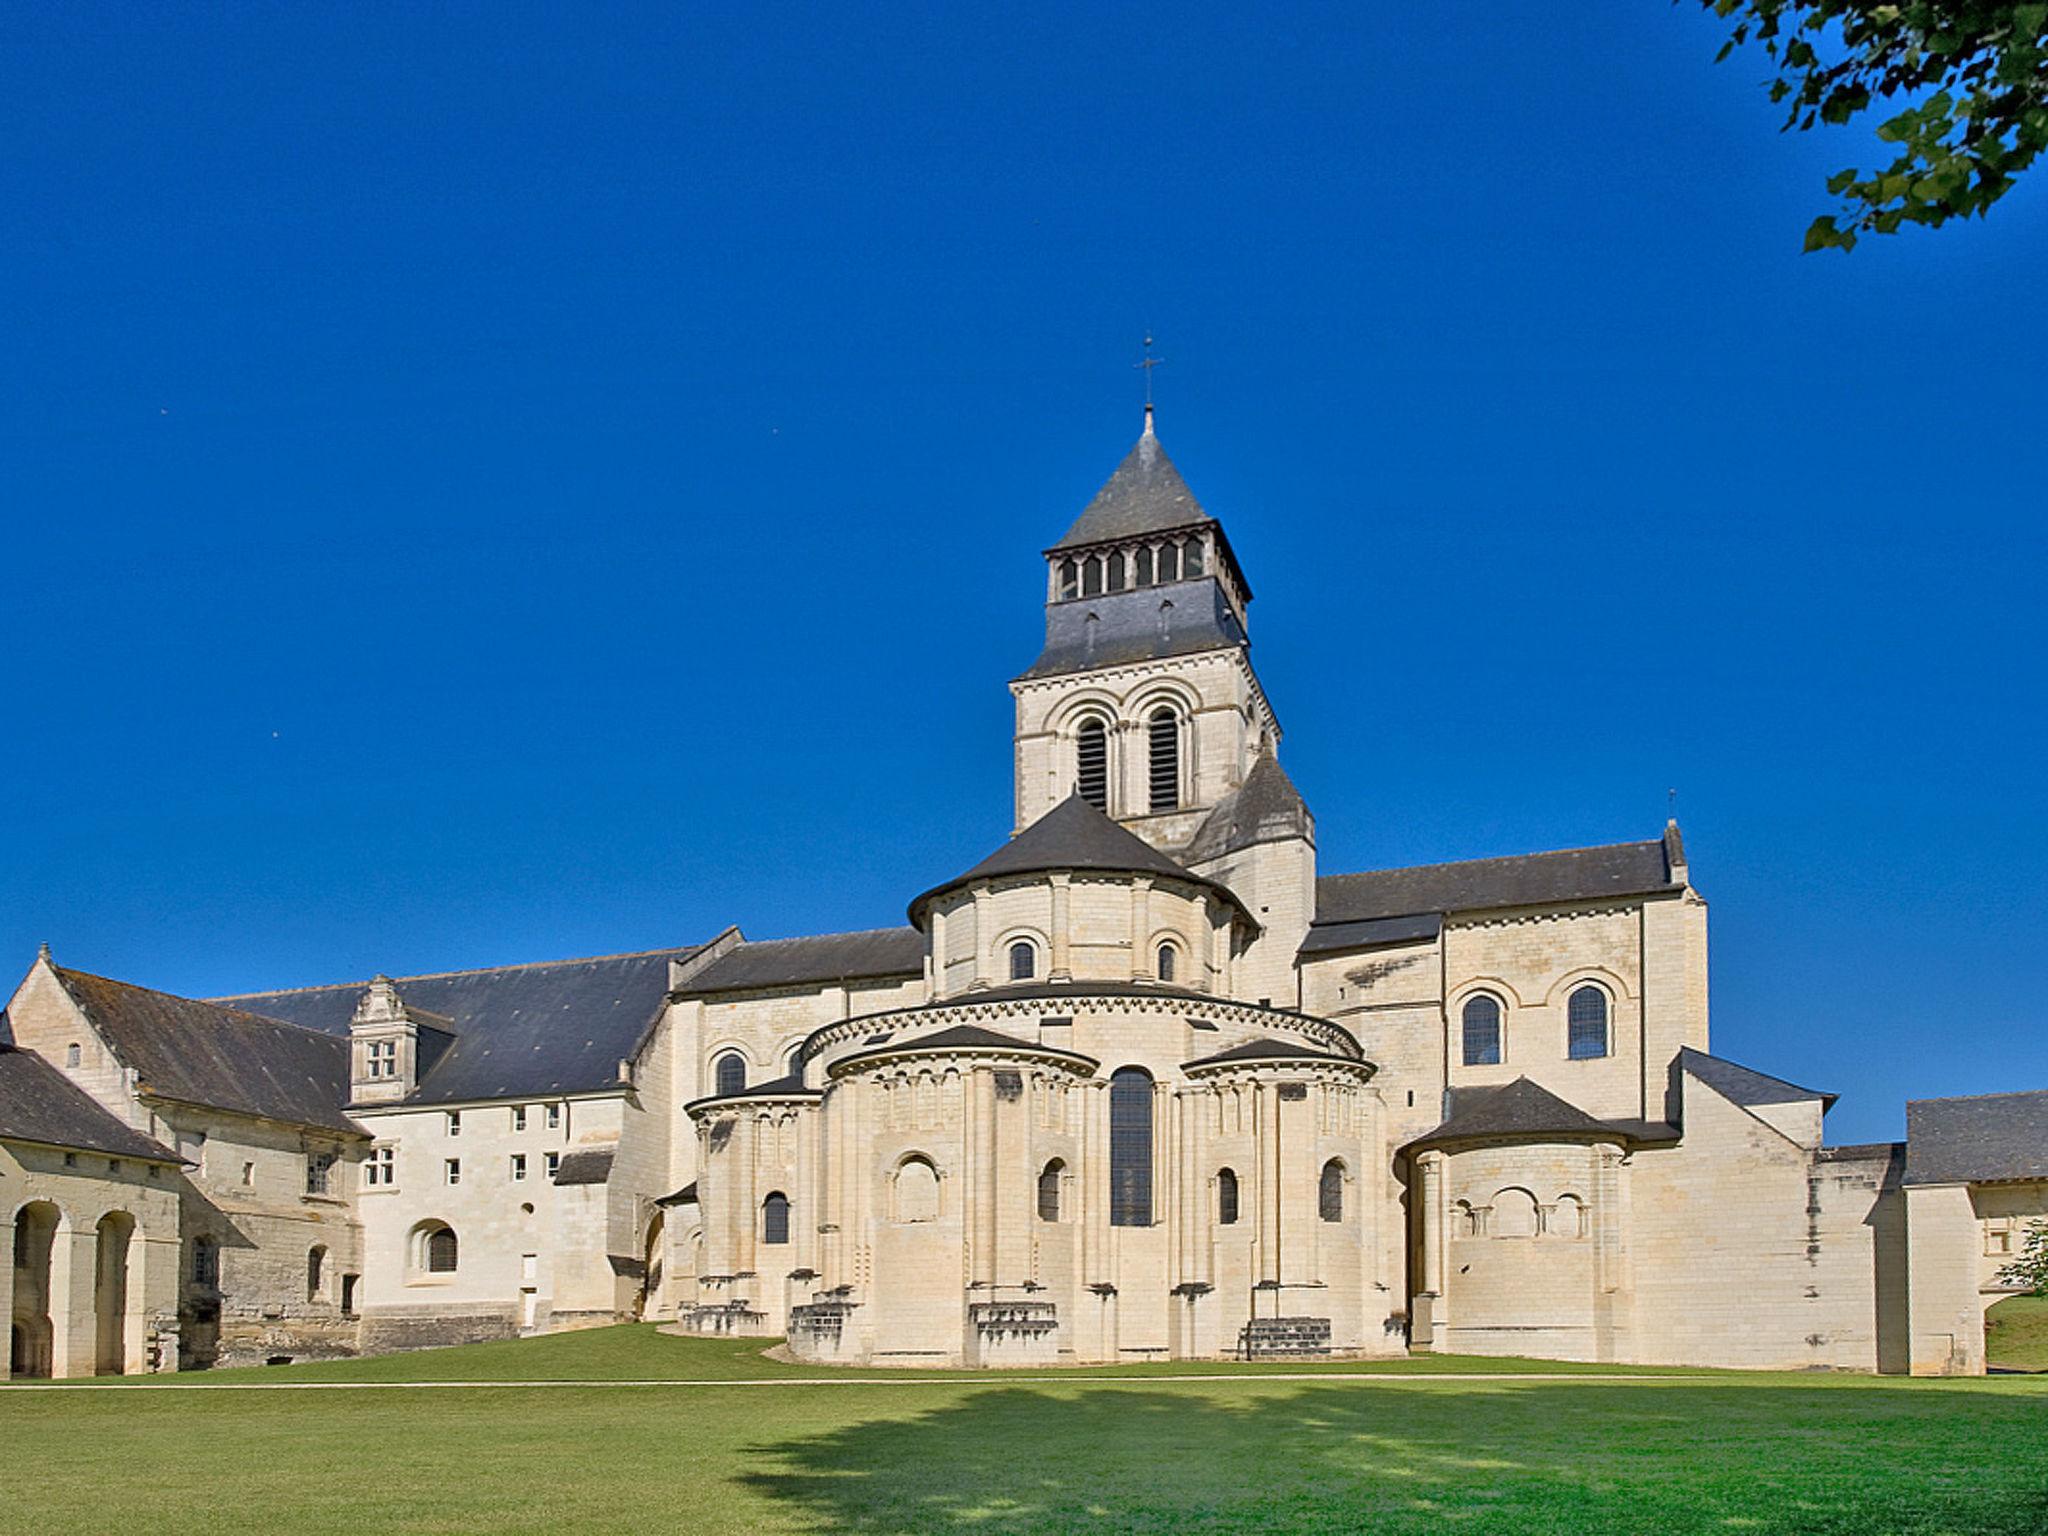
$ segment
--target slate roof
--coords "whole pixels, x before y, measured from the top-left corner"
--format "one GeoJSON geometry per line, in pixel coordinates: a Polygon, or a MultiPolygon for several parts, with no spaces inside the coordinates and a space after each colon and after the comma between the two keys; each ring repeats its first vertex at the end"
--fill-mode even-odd
{"type": "Polygon", "coordinates": [[[703,968],[679,990],[691,994],[921,975],[925,953],[925,938],[917,928],[903,927],[741,943],[703,968]]]}
{"type": "Polygon", "coordinates": [[[1186,863],[1200,863],[1267,842],[1297,837],[1313,839],[1313,820],[1302,797],[1269,748],[1261,754],[1242,785],[1222,798],[1197,830],[1182,858],[1186,863]]]}
{"type": "Polygon", "coordinates": [[[601,1185],[608,1181],[617,1150],[613,1147],[572,1149],[562,1154],[553,1181],[556,1186],[601,1185]]]}
{"type": "Polygon", "coordinates": [[[1316,924],[1311,927],[1297,951],[1302,955],[1372,949],[1435,940],[1441,932],[1443,920],[1441,914],[1430,913],[1409,916],[1316,924]]]}
{"type": "Polygon", "coordinates": [[[1077,671],[1248,646],[1247,632],[1218,582],[1205,577],[1052,603],[1046,607],[1046,640],[1040,654],[1019,680],[1065,675],[1077,671]]]}
{"type": "Polygon", "coordinates": [[[799,1095],[816,1095],[818,1091],[807,1087],[801,1073],[793,1073],[775,1079],[748,1085],[736,1092],[710,1094],[695,1102],[709,1102],[713,1100],[739,1100],[757,1098],[781,1098],[799,1095]]]}
{"type": "Polygon", "coordinates": [[[123,1123],[61,1072],[35,1052],[0,1043],[0,1138],[175,1164],[182,1161],[175,1152],[123,1123]]]}
{"type": "Polygon", "coordinates": [[[1075,1058],[1081,1053],[1032,1041],[971,1025],[957,1025],[926,1035],[879,1045],[850,1054],[834,1066],[875,1054],[898,1054],[910,1051],[938,1051],[983,1049],[1035,1053],[1049,1052],[1075,1058]]]}
{"type": "Polygon", "coordinates": [[[238,1007],[181,997],[53,965],[52,972],[119,1060],[137,1072],[139,1091],[168,1099],[282,1122],[363,1134],[341,1109],[349,1097],[348,1041],[238,1007]]]}
{"type": "Polygon", "coordinates": [[[1267,1037],[1262,1037],[1214,1054],[1183,1063],[1184,1069],[1265,1061],[1298,1061],[1305,1060],[1333,1062],[1355,1067],[1363,1064],[1358,1060],[1267,1037]]]}
{"type": "Polygon", "coordinates": [[[1816,1100],[1822,1101],[1824,1111],[1836,1102],[1840,1095],[1805,1088],[1689,1047],[1682,1047],[1677,1064],[1730,1101],[1746,1107],[1816,1100]]]}
{"type": "Polygon", "coordinates": [[[1316,925],[1660,893],[1683,888],[1666,859],[1670,840],[1659,840],[1320,877],[1316,883],[1316,925]]]}
{"type": "Polygon", "coordinates": [[[1193,526],[1215,521],[1196,500],[1149,425],[1147,429],[1052,550],[1060,550],[1193,526]]]}
{"type": "Polygon", "coordinates": [[[1907,1105],[1907,1169],[1903,1182],[1913,1184],[2048,1179],[2048,1089],[2022,1092],[1909,1101],[1907,1105]]]}
{"type": "Polygon", "coordinates": [[[1503,1138],[1616,1138],[1629,1142],[1677,1140],[1677,1129],[1658,1122],[1598,1119],[1523,1076],[1499,1087],[1448,1089],[1447,1114],[1441,1123],[1407,1145],[1414,1148],[1460,1140],[1503,1138]]]}
{"type": "Polygon", "coordinates": [[[1059,871],[1093,871],[1161,875],[1208,887],[1228,896],[1242,910],[1241,903],[1221,885],[1192,873],[1133,834],[1076,794],[1069,796],[972,868],[918,896],[910,906],[911,923],[921,926],[926,905],[940,893],[978,880],[1059,871]]]}
{"type": "MultiPolygon", "coordinates": [[[[600,1091],[616,1086],[620,1061],[629,1058],[667,1001],[670,963],[691,958],[699,945],[629,954],[394,978],[401,1001],[445,1017],[455,1037],[406,1102],[435,1103],[542,1097],[552,1094],[600,1091]]],[[[367,982],[356,982],[220,1000],[345,1039],[350,1018],[367,982]]],[[[346,1068],[336,1104],[347,1101],[346,1068]]]]}

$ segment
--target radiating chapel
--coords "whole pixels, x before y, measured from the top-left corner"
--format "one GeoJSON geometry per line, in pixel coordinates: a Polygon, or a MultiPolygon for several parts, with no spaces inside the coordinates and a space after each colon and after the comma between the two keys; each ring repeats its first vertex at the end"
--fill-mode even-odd
{"type": "Polygon", "coordinates": [[[1983,1313],[2029,1220],[2048,1210],[2048,1092],[1915,1102],[1906,1143],[1829,1146],[1823,1120],[1834,1098],[1712,1054],[1706,909],[1675,823],[1640,842],[1399,869],[1325,873],[1309,807],[1283,767],[1281,730],[1251,660],[1249,579],[1229,539],[1168,458],[1147,411],[1143,435],[1045,558],[1045,647],[1014,680],[1014,832],[983,859],[909,896],[899,928],[751,942],[735,929],[669,950],[192,1000],[37,958],[9,1004],[0,1056],[0,1206],[14,1249],[1,1292],[14,1375],[68,1375],[354,1354],[654,1317],[683,1332],[779,1337],[804,1361],[985,1366],[1448,1352],[1602,1361],[1943,1372],[1983,1369],[1983,1313]]]}

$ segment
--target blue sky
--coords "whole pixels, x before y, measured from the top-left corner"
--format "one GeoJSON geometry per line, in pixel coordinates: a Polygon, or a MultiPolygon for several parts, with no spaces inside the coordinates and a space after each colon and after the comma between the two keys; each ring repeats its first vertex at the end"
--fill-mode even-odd
{"type": "Polygon", "coordinates": [[[1898,1136],[1906,1097],[2048,1085],[2042,782],[2041,273],[2048,173],[2038,169],[1985,223],[1802,257],[1828,172],[1878,158],[1867,128],[1781,137],[1754,59],[1711,64],[1721,33],[1692,7],[1615,0],[1578,6],[712,9],[686,6],[12,7],[0,21],[1,200],[11,232],[0,243],[0,680],[0,966],[24,969],[45,938],[66,963],[193,994],[669,945],[737,923],[754,937],[900,922],[906,898],[983,854],[1009,830],[1008,680],[1036,654],[1044,576],[1038,560],[1136,435],[1138,337],[1158,335],[1161,436],[1248,566],[1256,660],[1288,732],[1282,757],[1317,811],[1325,872],[1655,835],[1675,786],[1697,881],[1712,902],[1716,1050],[1842,1095],[1834,1140],[1898,1136]]]}

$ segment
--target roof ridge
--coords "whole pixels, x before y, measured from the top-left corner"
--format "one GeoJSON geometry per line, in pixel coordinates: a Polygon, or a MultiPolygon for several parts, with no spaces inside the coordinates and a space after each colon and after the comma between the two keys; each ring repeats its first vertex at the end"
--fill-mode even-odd
{"type": "Polygon", "coordinates": [[[2037,1088],[1957,1095],[1949,1095],[1907,1100],[1907,1104],[1924,1103],[1944,1103],[2001,1098],[2026,1097],[2048,1094],[2048,1088],[2037,1088]]]}
{"type": "Polygon", "coordinates": [[[739,948],[757,948],[771,945],[809,942],[821,939],[863,937],[917,931],[908,924],[901,924],[870,928],[811,934],[786,935],[777,938],[756,940],[742,939],[739,948]]]}
{"type": "MultiPolygon", "coordinates": [[[[226,999],[193,997],[76,969],[53,964],[52,968],[61,976],[75,976],[106,985],[209,1008],[236,1019],[245,1019],[273,1028],[289,1030],[330,1041],[340,1038],[328,1032],[234,1006],[226,999]]],[[[83,1008],[84,1002],[74,999],[83,1008]]]]}
{"type": "MultiPolygon", "coordinates": [[[[579,956],[543,961],[517,962],[494,966],[473,967],[386,977],[395,987],[407,982],[434,980],[619,960],[694,953],[706,947],[702,943],[609,954],[579,956]]],[[[227,1005],[244,999],[291,996],[369,986],[373,978],[252,991],[191,1000],[227,1005]]]]}
{"type": "Polygon", "coordinates": [[[1400,866],[1341,872],[1318,876],[1318,881],[1401,874],[1424,870],[1433,870],[1525,859],[1604,851],[1626,848],[1644,849],[1663,846],[1660,839],[1639,839],[1478,857],[1400,866]]]}

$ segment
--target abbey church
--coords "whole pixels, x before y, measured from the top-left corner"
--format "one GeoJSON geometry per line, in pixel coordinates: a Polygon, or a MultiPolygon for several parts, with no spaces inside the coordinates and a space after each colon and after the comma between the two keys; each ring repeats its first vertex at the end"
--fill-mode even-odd
{"type": "Polygon", "coordinates": [[[1161,447],[1149,410],[1139,441],[1046,556],[1045,647],[1014,679],[1014,835],[964,871],[935,870],[897,928],[751,942],[734,929],[659,951],[189,1000],[36,956],[0,1029],[0,1212],[13,1252],[0,1277],[12,1375],[67,1376],[335,1357],[651,1318],[687,1333],[781,1337],[798,1360],[866,1365],[1047,1366],[1148,1360],[1400,1355],[1412,1350],[1612,1362],[1943,1373],[1983,1370],[1983,1312],[2030,1219],[2048,1211],[2048,1091],[1912,1102],[1905,1143],[1828,1145],[1830,1096],[1712,1052],[1706,904],[1675,823],[1626,844],[1358,873],[1319,868],[1313,813],[1285,771],[1278,723],[1252,664],[1247,567],[1161,447]]]}

